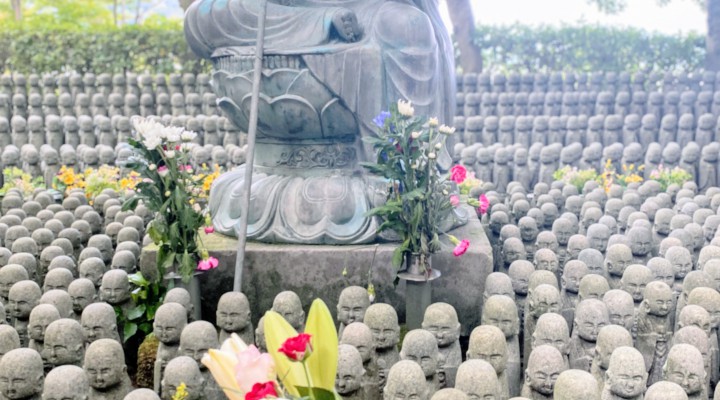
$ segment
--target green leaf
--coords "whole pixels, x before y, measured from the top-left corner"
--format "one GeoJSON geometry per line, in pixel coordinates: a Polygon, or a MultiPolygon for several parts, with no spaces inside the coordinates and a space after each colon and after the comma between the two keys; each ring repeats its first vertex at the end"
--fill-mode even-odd
{"type": "Polygon", "coordinates": [[[312,390],[313,395],[316,400],[342,400],[342,397],[336,393],[327,391],[327,390],[319,388],[312,388],[302,387],[298,386],[297,389],[300,394],[303,398],[310,398],[310,390],[312,390]]]}
{"type": "Polygon", "coordinates": [[[401,267],[402,264],[404,259],[405,250],[403,246],[401,246],[396,248],[393,252],[392,261],[392,265],[397,268],[401,267]]]}
{"type": "Polygon", "coordinates": [[[127,312],[127,319],[130,320],[135,320],[139,318],[145,313],[146,307],[144,304],[139,304],[127,312]]]}
{"type": "Polygon", "coordinates": [[[124,342],[126,342],[137,333],[138,327],[138,325],[134,323],[130,322],[126,322],[124,326],[123,339],[124,342]]]}
{"type": "Polygon", "coordinates": [[[128,276],[130,282],[135,285],[141,287],[143,287],[148,286],[149,282],[145,279],[141,272],[137,272],[128,276]]]}

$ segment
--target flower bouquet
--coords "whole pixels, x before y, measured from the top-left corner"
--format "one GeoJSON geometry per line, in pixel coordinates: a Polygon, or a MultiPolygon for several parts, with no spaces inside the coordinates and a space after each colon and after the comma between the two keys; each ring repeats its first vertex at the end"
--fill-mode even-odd
{"type": "Polygon", "coordinates": [[[269,353],[262,353],[253,345],[247,346],[235,333],[224,342],[220,350],[211,349],[203,356],[202,363],[207,366],[218,384],[230,400],[255,400],[279,398],[287,399],[340,400],[340,396],[334,390],[338,358],[338,341],[337,334],[331,314],[323,301],[318,299],[313,302],[309,312],[304,334],[298,334],[282,316],[272,311],[267,312],[264,317],[265,338],[269,353]]]}
{"type": "Polygon", "coordinates": [[[135,186],[136,194],[124,202],[123,210],[134,209],[141,200],[155,215],[154,220],[149,224],[147,232],[157,247],[157,268],[161,279],[168,270],[179,274],[184,282],[188,282],[196,271],[217,268],[218,260],[210,256],[200,240],[199,230],[207,221],[195,198],[202,188],[202,179],[193,175],[193,169],[190,164],[190,150],[196,134],[177,127],[167,127],[152,120],[136,117],[132,121],[138,136],[127,141],[135,150],[138,156],[129,160],[126,167],[139,173],[142,179],[135,186]]]}
{"type": "MultiPolygon", "coordinates": [[[[455,217],[454,210],[461,203],[459,195],[453,194],[455,185],[462,184],[468,177],[467,170],[461,165],[454,165],[448,173],[441,173],[438,164],[438,154],[443,151],[446,137],[455,133],[455,129],[438,123],[436,118],[427,119],[415,116],[413,106],[402,100],[392,105],[389,112],[382,112],[374,121],[380,130],[376,136],[363,138],[377,151],[377,162],[362,164],[370,172],[385,178],[388,185],[386,203],[372,209],[369,214],[380,218],[382,222],[378,231],[392,231],[398,235],[401,243],[394,252],[391,263],[399,270],[404,262],[408,271],[412,263],[419,263],[419,272],[425,274],[427,279],[431,276],[430,255],[441,250],[440,234],[445,234],[442,230],[451,227],[455,217]]],[[[459,256],[465,253],[471,244],[466,240],[459,240],[453,236],[446,234],[450,240],[456,247],[452,254],[459,256]]],[[[478,200],[471,199],[466,202],[475,207],[479,206],[478,200]]]]}

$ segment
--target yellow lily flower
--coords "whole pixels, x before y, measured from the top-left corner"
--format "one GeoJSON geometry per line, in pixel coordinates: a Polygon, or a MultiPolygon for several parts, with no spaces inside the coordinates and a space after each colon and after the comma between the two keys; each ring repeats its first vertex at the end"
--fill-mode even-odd
{"type": "MultiPolygon", "coordinates": [[[[338,358],[338,339],[335,325],[329,310],[322,300],[316,299],[311,306],[306,323],[305,333],[311,335],[312,354],[305,361],[308,368],[313,387],[323,389],[334,394],[335,381],[338,358]]],[[[277,374],[289,394],[297,396],[301,395],[296,387],[307,387],[308,383],[301,363],[292,361],[286,356],[278,351],[284,342],[288,339],[299,335],[281,315],[269,310],[265,315],[264,320],[265,337],[268,350],[275,362],[277,374]]]]}
{"type": "Polygon", "coordinates": [[[235,372],[235,365],[238,363],[236,355],[248,347],[236,334],[232,334],[230,338],[223,343],[220,350],[210,348],[200,361],[210,370],[218,385],[222,388],[229,400],[244,400],[245,394],[240,388],[236,379],[235,372]]]}

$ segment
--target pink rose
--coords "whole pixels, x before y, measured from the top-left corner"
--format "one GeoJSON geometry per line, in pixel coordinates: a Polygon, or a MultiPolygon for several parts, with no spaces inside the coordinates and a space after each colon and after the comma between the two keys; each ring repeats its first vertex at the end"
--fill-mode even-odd
{"type": "Polygon", "coordinates": [[[467,171],[465,167],[461,165],[456,165],[451,168],[450,172],[450,176],[451,180],[458,184],[460,184],[466,179],[467,175],[467,171]]]}
{"type": "Polygon", "coordinates": [[[478,207],[480,214],[484,215],[485,214],[487,213],[489,206],[489,201],[485,194],[481,194],[479,197],[479,207],[478,207]]]}
{"type": "Polygon", "coordinates": [[[219,264],[219,260],[213,257],[210,257],[206,260],[202,260],[198,263],[197,270],[202,271],[207,271],[216,268],[219,264]]]}
{"type": "Polygon", "coordinates": [[[214,232],[214,227],[212,226],[208,226],[204,228],[204,232],[207,234],[215,233],[214,232]]]}
{"type": "Polygon", "coordinates": [[[457,207],[459,205],[460,201],[459,197],[456,195],[451,195],[449,199],[450,202],[453,207],[457,207]]]}
{"type": "Polygon", "coordinates": [[[468,249],[470,245],[470,244],[469,240],[465,239],[461,240],[456,246],[453,251],[453,255],[456,257],[462,256],[468,249]]]}
{"type": "Polygon", "coordinates": [[[235,364],[234,369],[236,380],[240,389],[246,392],[250,392],[255,384],[266,382],[274,378],[275,367],[274,362],[270,354],[260,352],[254,345],[250,345],[247,349],[236,354],[237,360],[237,364],[235,364]]]}

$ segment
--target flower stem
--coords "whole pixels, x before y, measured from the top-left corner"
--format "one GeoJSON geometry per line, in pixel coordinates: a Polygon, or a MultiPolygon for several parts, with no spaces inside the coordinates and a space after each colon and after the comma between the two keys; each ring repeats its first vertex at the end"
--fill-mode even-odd
{"type": "Polygon", "coordinates": [[[313,391],[313,385],[311,377],[308,369],[307,364],[304,360],[302,363],[304,372],[308,383],[308,390],[309,396],[311,400],[316,400],[315,395],[313,391]]]}

